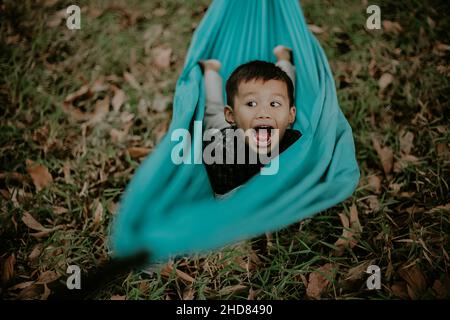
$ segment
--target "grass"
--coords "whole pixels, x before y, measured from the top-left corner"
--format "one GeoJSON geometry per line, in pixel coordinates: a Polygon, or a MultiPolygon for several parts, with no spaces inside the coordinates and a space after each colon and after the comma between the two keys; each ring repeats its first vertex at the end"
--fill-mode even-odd
{"type": "MultiPolygon", "coordinates": [[[[136,272],[119,277],[97,292],[94,298],[109,299],[114,295],[134,299],[305,299],[312,272],[329,263],[332,270],[324,274],[331,282],[321,293],[322,298],[342,299],[449,298],[449,144],[450,140],[448,95],[450,70],[448,42],[450,26],[446,1],[384,2],[381,6],[382,19],[400,23],[400,31],[385,26],[381,31],[364,29],[367,16],[364,4],[358,1],[318,1],[306,0],[301,3],[308,23],[321,27],[323,32],[316,34],[326,53],[335,79],[340,105],[353,129],[361,175],[360,184],[352,197],[339,205],[273,234],[271,240],[261,237],[203,256],[175,260],[172,267],[151,274],[136,272]],[[411,132],[414,138],[410,153],[419,159],[386,174],[372,142],[374,135],[393,152],[395,164],[401,163],[403,151],[399,132],[411,132]],[[349,212],[352,205],[356,206],[363,229],[356,245],[337,256],[335,242],[343,232],[338,213],[349,212]],[[364,269],[370,263],[381,267],[382,289],[370,291],[366,289],[364,269]],[[381,93],[378,81],[385,72],[393,76],[393,82],[381,93]],[[353,267],[362,267],[355,278],[348,279],[353,267]],[[380,180],[379,191],[371,182],[374,176],[380,180]],[[404,272],[405,266],[414,265],[414,271],[404,272]]],[[[89,268],[106,259],[108,228],[123,190],[140,162],[126,151],[131,146],[146,147],[151,151],[164,133],[171,118],[171,110],[142,112],[142,105],[151,104],[158,95],[171,97],[194,29],[201,19],[210,1],[114,1],[78,1],[82,11],[82,31],[72,32],[62,26],[50,28],[47,24],[57,11],[68,6],[71,1],[43,1],[17,2],[6,0],[0,6],[0,115],[0,254],[2,270],[2,296],[11,299],[35,298],[42,296],[43,286],[35,283],[19,289],[11,288],[18,284],[35,280],[46,271],[54,271],[64,279],[67,265],[76,264],[89,268]],[[112,113],[94,126],[75,121],[61,107],[65,98],[86,84],[92,84],[103,77],[103,82],[123,90],[127,98],[119,113],[112,113]],[[53,177],[52,185],[37,193],[26,171],[26,159],[45,165],[53,177]],[[169,46],[173,51],[171,67],[158,72],[152,66],[151,47],[169,46]],[[22,220],[27,212],[45,226],[65,226],[41,238],[36,238],[22,220]],[[124,78],[124,72],[131,73],[139,83],[140,89],[124,78]],[[95,221],[99,203],[103,213],[101,223],[95,221]],[[112,137],[114,132],[126,132],[124,139],[112,137]],[[66,213],[57,213],[60,208],[68,209],[66,213]]],[[[91,97],[80,97],[76,102],[83,111],[92,112],[96,101],[105,98],[105,91],[98,91],[91,97]]]]}

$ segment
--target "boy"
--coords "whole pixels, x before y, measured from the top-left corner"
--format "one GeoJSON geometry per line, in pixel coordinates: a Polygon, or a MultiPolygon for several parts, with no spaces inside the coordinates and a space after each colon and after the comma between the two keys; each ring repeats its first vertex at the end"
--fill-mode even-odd
{"type": "Polygon", "coordinates": [[[238,67],[231,75],[226,84],[227,100],[228,104],[224,107],[222,96],[222,80],[218,72],[221,66],[219,60],[208,60],[200,62],[204,72],[206,96],[206,104],[204,124],[206,130],[216,129],[221,135],[210,141],[204,141],[204,148],[218,150],[228,157],[231,152],[234,163],[209,163],[205,161],[207,171],[214,193],[220,198],[243,184],[259,172],[268,161],[261,161],[260,158],[265,156],[269,160],[285,150],[301,136],[300,132],[287,128],[295,121],[296,111],[294,104],[295,67],[291,64],[291,51],[283,46],[278,46],[273,50],[277,60],[277,64],[261,61],[252,61],[238,67]],[[256,161],[250,161],[255,155],[259,156],[256,161]],[[242,156],[245,161],[235,161],[242,156]]]}

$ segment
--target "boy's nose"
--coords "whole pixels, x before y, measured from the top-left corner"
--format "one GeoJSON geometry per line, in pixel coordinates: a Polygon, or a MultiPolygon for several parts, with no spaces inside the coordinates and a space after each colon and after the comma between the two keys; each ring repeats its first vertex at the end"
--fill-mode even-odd
{"type": "Polygon", "coordinates": [[[258,108],[256,116],[258,117],[256,118],[271,118],[270,110],[270,106],[262,106],[258,108]]]}

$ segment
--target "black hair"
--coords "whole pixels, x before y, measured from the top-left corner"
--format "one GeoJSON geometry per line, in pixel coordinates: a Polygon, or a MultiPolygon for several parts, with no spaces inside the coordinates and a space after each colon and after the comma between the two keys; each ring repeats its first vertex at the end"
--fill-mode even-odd
{"type": "Polygon", "coordinates": [[[273,63],[259,60],[255,60],[244,64],[235,69],[227,81],[226,86],[227,102],[230,107],[234,108],[234,99],[238,91],[239,84],[242,82],[246,82],[252,80],[260,80],[264,81],[275,80],[279,80],[286,83],[288,91],[289,105],[294,106],[294,86],[289,76],[280,68],[273,63]]]}

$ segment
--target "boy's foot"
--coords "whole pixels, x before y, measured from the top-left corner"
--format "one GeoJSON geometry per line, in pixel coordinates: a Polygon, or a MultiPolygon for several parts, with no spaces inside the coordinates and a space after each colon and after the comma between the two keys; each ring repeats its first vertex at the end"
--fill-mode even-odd
{"type": "Polygon", "coordinates": [[[219,60],[213,59],[209,59],[207,60],[203,60],[199,61],[199,63],[202,67],[204,72],[205,71],[210,70],[218,72],[220,70],[221,66],[221,64],[219,60]]]}
{"type": "Polygon", "coordinates": [[[277,61],[285,60],[288,61],[292,62],[292,50],[282,45],[279,45],[274,48],[273,52],[277,59],[277,61]]]}

